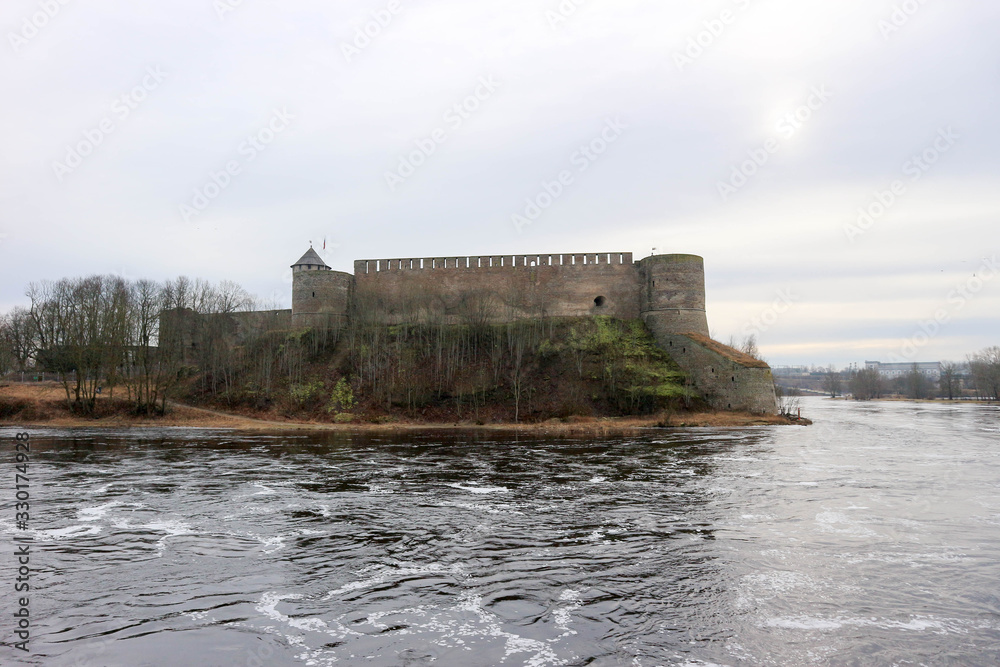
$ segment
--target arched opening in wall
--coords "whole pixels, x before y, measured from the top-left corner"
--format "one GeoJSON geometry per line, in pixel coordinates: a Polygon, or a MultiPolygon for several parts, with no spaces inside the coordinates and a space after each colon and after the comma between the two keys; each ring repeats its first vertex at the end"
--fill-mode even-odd
{"type": "Polygon", "coordinates": [[[316,296],[315,292],[312,292],[312,298],[315,298],[316,296]]]}
{"type": "Polygon", "coordinates": [[[604,296],[599,296],[594,299],[594,303],[596,307],[600,308],[605,306],[606,300],[604,296]]]}

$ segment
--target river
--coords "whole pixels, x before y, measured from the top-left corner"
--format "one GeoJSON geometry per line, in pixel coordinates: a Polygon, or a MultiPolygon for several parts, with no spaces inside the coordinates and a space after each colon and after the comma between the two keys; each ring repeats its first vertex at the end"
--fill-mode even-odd
{"type": "Polygon", "coordinates": [[[4,504],[0,521],[0,664],[89,666],[260,665],[480,666],[619,665],[1000,665],[1000,407],[899,402],[857,403],[806,398],[802,412],[816,421],[812,427],[651,430],[639,437],[516,438],[486,433],[349,434],[338,432],[253,433],[179,428],[32,430],[30,529],[14,525],[13,429],[1,429],[4,504]],[[14,650],[14,536],[32,536],[31,653],[14,650]]]}

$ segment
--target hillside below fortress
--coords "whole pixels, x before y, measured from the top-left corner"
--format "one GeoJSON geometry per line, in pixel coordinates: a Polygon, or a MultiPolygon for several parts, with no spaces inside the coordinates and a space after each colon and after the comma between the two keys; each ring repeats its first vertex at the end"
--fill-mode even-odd
{"type": "MultiPolygon", "coordinates": [[[[769,365],[711,339],[706,316],[704,262],[701,256],[686,254],[659,254],[634,261],[632,253],[532,254],[355,260],[353,274],[333,270],[311,247],[292,267],[292,309],[233,315],[237,329],[264,325],[272,328],[342,330],[354,318],[390,325],[427,323],[466,324],[494,324],[528,319],[606,316],[623,320],[642,320],[660,346],[690,378],[692,388],[716,409],[776,414],[778,408],[769,365]]],[[[195,315],[174,313],[175,319],[195,315]]]]}

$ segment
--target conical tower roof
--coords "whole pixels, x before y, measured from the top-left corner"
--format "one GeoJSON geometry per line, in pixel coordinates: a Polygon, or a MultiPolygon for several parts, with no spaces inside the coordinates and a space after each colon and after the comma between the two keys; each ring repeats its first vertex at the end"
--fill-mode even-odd
{"type": "Polygon", "coordinates": [[[306,266],[318,266],[328,268],[330,268],[311,246],[308,250],[292,267],[305,265],[306,266]]]}

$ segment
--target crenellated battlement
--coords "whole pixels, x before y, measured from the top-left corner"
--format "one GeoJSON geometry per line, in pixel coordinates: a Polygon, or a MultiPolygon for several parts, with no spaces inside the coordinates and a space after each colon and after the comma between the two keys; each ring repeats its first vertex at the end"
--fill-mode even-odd
{"type": "Polygon", "coordinates": [[[631,252],[559,254],[529,254],[486,256],[465,256],[379,259],[358,260],[354,262],[354,273],[356,277],[374,273],[389,272],[434,270],[438,269],[489,270],[551,266],[568,267],[589,267],[633,265],[633,260],[631,252]]]}

